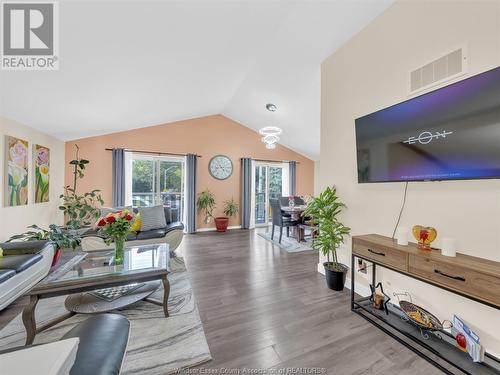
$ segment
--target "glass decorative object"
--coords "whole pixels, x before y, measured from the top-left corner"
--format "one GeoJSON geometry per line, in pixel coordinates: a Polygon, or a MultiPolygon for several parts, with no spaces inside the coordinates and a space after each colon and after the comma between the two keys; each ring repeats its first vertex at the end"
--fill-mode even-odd
{"type": "Polygon", "coordinates": [[[432,227],[425,227],[421,225],[415,225],[412,230],[414,236],[418,243],[418,248],[422,250],[429,251],[431,250],[431,243],[436,239],[437,235],[437,230],[432,227]]]}

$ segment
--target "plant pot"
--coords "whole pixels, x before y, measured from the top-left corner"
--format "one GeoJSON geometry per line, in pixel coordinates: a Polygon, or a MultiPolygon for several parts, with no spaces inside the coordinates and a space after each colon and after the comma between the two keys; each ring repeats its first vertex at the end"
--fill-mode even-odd
{"type": "Polygon", "coordinates": [[[325,271],[325,275],[327,286],[331,289],[335,291],[343,291],[345,283],[347,274],[349,269],[346,265],[339,263],[335,264],[338,269],[333,269],[330,267],[333,263],[325,262],[323,264],[325,271]]]}
{"type": "Polygon", "coordinates": [[[226,232],[227,230],[228,225],[229,221],[229,218],[225,217],[217,217],[214,219],[215,221],[217,232],[226,232]]]}
{"type": "Polygon", "coordinates": [[[61,249],[57,248],[54,253],[52,262],[51,267],[54,267],[58,262],[61,256],[61,249]]]}

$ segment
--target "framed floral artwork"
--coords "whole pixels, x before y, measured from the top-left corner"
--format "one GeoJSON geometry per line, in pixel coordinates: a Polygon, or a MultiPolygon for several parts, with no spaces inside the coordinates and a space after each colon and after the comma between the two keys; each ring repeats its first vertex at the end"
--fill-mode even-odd
{"type": "Polygon", "coordinates": [[[34,199],[35,203],[43,203],[49,201],[50,171],[50,149],[41,145],[35,144],[33,147],[33,163],[35,184],[34,189],[34,199]]]}
{"type": "Polygon", "coordinates": [[[28,173],[28,143],[27,141],[10,136],[6,136],[6,164],[6,176],[5,181],[6,185],[5,194],[5,206],[17,206],[26,205],[28,202],[28,182],[29,178],[28,173]]]}

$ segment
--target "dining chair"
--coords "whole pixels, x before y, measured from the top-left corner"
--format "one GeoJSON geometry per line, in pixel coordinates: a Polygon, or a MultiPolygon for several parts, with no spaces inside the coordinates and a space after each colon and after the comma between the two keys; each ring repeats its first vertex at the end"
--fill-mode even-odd
{"type": "Polygon", "coordinates": [[[280,199],[271,199],[269,200],[272,213],[272,225],[271,240],[275,239],[274,238],[274,232],[275,226],[280,226],[280,232],[279,243],[281,243],[283,231],[283,228],[286,227],[287,231],[287,238],[289,235],[289,228],[298,225],[299,221],[291,219],[291,217],[287,217],[283,215],[281,208],[280,199]]]}

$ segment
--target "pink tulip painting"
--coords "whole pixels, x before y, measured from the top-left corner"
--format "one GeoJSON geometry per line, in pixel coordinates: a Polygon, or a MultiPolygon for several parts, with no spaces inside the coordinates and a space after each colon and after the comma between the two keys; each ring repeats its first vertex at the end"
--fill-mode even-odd
{"type": "Polygon", "coordinates": [[[49,176],[50,172],[50,152],[49,148],[35,144],[34,149],[33,164],[35,172],[35,188],[34,193],[35,203],[44,203],[49,201],[49,192],[50,180],[49,176]]]}
{"type": "Polygon", "coordinates": [[[7,186],[5,190],[6,194],[5,199],[5,206],[17,206],[26,205],[28,202],[28,142],[24,140],[9,136],[6,136],[6,172],[7,176],[6,181],[7,186]]]}

